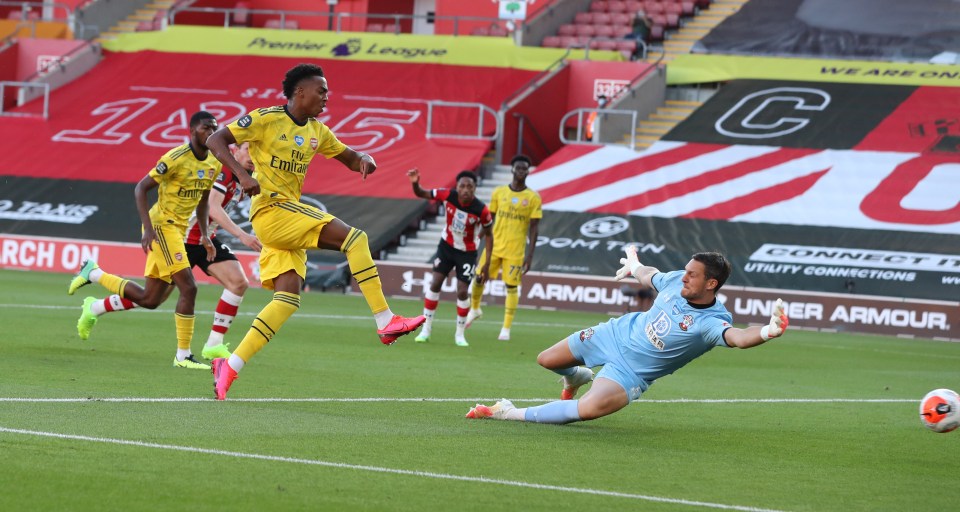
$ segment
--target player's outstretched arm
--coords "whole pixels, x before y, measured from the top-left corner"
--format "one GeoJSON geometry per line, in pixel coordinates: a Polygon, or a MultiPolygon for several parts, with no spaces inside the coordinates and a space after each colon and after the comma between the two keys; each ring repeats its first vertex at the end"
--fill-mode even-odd
{"type": "Polygon", "coordinates": [[[745,329],[733,328],[727,329],[723,335],[728,346],[739,348],[750,348],[762,344],[771,339],[777,338],[783,335],[789,325],[789,320],[783,307],[782,300],[778,298],[774,306],[769,323],[763,326],[753,326],[745,329]]]}
{"type": "Polygon", "coordinates": [[[416,196],[425,199],[431,199],[430,192],[422,188],[419,183],[420,179],[419,169],[415,168],[407,171],[406,175],[411,183],[413,192],[416,196]]]}
{"type": "Polygon", "coordinates": [[[630,276],[634,277],[643,287],[652,287],[652,277],[660,271],[654,267],[643,265],[638,258],[636,247],[632,245],[625,247],[626,257],[620,259],[621,268],[616,273],[615,280],[620,281],[630,276]]]}
{"type": "Polygon", "coordinates": [[[333,157],[342,163],[351,170],[362,175],[364,181],[369,174],[373,174],[378,167],[373,157],[366,153],[358,152],[347,146],[344,151],[333,157]]]}

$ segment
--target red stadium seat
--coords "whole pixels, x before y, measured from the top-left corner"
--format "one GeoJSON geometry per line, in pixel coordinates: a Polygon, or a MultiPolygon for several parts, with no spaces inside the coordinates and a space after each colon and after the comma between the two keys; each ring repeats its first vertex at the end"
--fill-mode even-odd
{"type": "Polygon", "coordinates": [[[679,21],[680,17],[679,14],[672,13],[668,13],[664,15],[666,20],[665,27],[673,29],[677,29],[681,26],[679,21]]]}
{"type": "Polygon", "coordinates": [[[607,11],[611,13],[623,12],[627,12],[627,5],[625,1],[615,0],[611,0],[608,4],[607,11]]]}
{"type": "Polygon", "coordinates": [[[696,12],[696,6],[693,0],[684,0],[680,2],[682,9],[682,15],[687,17],[691,17],[695,16],[696,12]]]}
{"type": "Polygon", "coordinates": [[[561,41],[561,47],[564,48],[575,47],[580,46],[579,38],[575,36],[559,36],[561,41]]]}
{"type": "Polygon", "coordinates": [[[603,0],[593,0],[588,11],[593,12],[606,12],[608,9],[608,5],[607,1],[603,0]]]}
{"type": "Polygon", "coordinates": [[[626,0],[627,8],[627,13],[635,13],[639,11],[643,10],[643,0],[626,0]]]}
{"type": "Polygon", "coordinates": [[[665,30],[663,25],[652,24],[650,31],[650,34],[648,38],[649,41],[664,41],[665,30]]]}
{"type": "Polygon", "coordinates": [[[576,30],[577,25],[571,24],[562,24],[558,29],[558,35],[563,36],[572,36],[576,35],[576,30]]]}
{"type": "Polygon", "coordinates": [[[606,25],[611,24],[611,19],[612,15],[608,13],[594,13],[592,16],[592,25],[606,25]]]}
{"type": "Polygon", "coordinates": [[[664,12],[664,4],[655,1],[647,0],[644,4],[644,11],[648,16],[654,14],[659,14],[664,12]]]}
{"type": "Polygon", "coordinates": [[[366,32],[383,32],[383,24],[379,23],[368,23],[366,28],[366,32]]]}
{"type": "Polygon", "coordinates": [[[614,26],[614,37],[618,38],[622,38],[627,36],[632,33],[632,27],[628,25],[621,25],[619,26],[614,26]]]}
{"type": "Polygon", "coordinates": [[[617,51],[620,42],[616,41],[608,40],[593,40],[590,44],[590,48],[596,50],[617,51]]]}
{"type": "Polygon", "coordinates": [[[501,37],[508,36],[510,32],[505,28],[498,25],[495,25],[490,27],[489,31],[489,35],[495,37],[501,37]]]}
{"type": "Polygon", "coordinates": [[[489,36],[490,32],[488,28],[483,26],[478,26],[480,27],[476,27],[471,30],[471,35],[476,36],[489,36]]]}
{"type": "Polygon", "coordinates": [[[610,24],[616,26],[632,26],[633,15],[626,13],[614,13],[609,16],[611,16],[611,20],[610,24]]]}
{"type": "Polygon", "coordinates": [[[551,48],[559,48],[563,47],[562,40],[560,36],[546,36],[543,40],[541,46],[551,48]]]}
{"type": "Polygon", "coordinates": [[[400,25],[396,23],[389,23],[384,25],[383,29],[384,33],[389,33],[396,34],[400,33],[400,25]]]}
{"type": "Polygon", "coordinates": [[[299,28],[299,23],[295,20],[286,20],[284,24],[281,24],[281,20],[277,18],[266,20],[264,27],[272,29],[280,29],[282,28],[295,30],[299,28]]]}
{"type": "Polygon", "coordinates": [[[595,30],[594,26],[590,25],[576,25],[576,35],[579,36],[593,37],[595,34],[595,30]]]}
{"type": "Polygon", "coordinates": [[[579,24],[593,24],[593,13],[587,12],[579,12],[575,14],[574,23],[579,24]]]}
{"type": "Polygon", "coordinates": [[[593,25],[595,31],[594,36],[597,37],[603,37],[614,38],[614,30],[612,26],[608,25],[593,25]]]}

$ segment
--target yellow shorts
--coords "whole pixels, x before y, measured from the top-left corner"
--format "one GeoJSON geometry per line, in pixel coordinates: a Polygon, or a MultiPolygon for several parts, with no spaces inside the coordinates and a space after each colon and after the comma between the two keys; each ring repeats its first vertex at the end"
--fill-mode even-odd
{"type": "MultiPolygon", "coordinates": [[[[503,275],[502,279],[505,284],[509,286],[518,286],[521,284],[522,272],[524,258],[504,258],[492,255],[489,270],[489,279],[495,279],[500,271],[503,270],[503,275]]],[[[486,259],[486,248],[481,253],[477,263],[478,270],[486,259]]]]}
{"type": "Polygon", "coordinates": [[[263,245],[259,258],[261,284],[267,289],[274,289],[273,282],[274,278],[292,269],[304,280],[306,276],[307,249],[316,249],[322,228],[336,217],[317,208],[297,201],[284,201],[269,206],[257,212],[251,222],[256,235],[263,245]]]}
{"type": "Polygon", "coordinates": [[[144,277],[160,279],[168,283],[172,283],[172,275],[182,270],[190,268],[189,259],[184,245],[185,227],[165,224],[163,225],[154,225],[156,239],[151,246],[151,250],[147,255],[144,273],[144,277]]]}

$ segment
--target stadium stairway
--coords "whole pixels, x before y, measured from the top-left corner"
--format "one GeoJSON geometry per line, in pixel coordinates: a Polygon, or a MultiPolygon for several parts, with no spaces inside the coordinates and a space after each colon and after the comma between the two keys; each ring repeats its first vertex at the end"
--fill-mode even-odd
{"type": "MultiPolygon", "coordinates": [[[[394,253],[387,253],[384,259],[397,262],[408,263],[427,263],[435,253],[445,221],[442,215],[438,214],[434,216],[428,216],[420,221],[419,231],[410,236],[403,237],[401,244],[394,253]]],[[[512,180],[511,166],[484,163],[482,174],[488,177],[482,178],[476,192],[477,197],[483,202],[488,204],[495,188],[501,185],[509,184],[512,180]]]]}
{"type": "MultiPolygon", "coordinates": [[[[701,101],[675,100],[666,100],[664,104],[646,119],[639,121],[635,138],[635,149],[642,152],[658,140],[702,105],[701,101]]],[[[624,139],[625,144],[629,144],[629,134],[624,139]]]]}
{"type": "MultiPolygon", "coordinates": [[[[695,42],[703,37],[726,18],[735,13],[750,0],[713,0],[707,10],[697,13],[691,20],[685,21],[677,31],[672,33],[662,42],[663,54],[663,62],[670,62],[676,55],[689,53],[695,42]]],[[[648,54],[647,60],[652,62],[660,58],[660,52],[655,51],[655,45],[648,54]]]]}
{"type": "Polygon", "coordinates": [[[100,34],[96,41],[101,43],[106,39],[113,39],[120,34],[135,32],[141,30],[158,30],[162,28],[163,24],[163,17],[165,17],[168,10],[174,6],[177,0],[154,0],[146,4],[141,8],[137,9],[123,20],[119,22],[108,30],[100,34]]]}

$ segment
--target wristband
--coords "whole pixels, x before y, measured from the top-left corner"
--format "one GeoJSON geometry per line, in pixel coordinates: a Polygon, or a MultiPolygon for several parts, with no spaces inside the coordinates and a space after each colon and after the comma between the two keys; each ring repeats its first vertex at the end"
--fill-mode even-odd
{"type": "Polygon", "coordinates": [[[769,334],[770,325],[766,325],[762,327],[760,332],[760,336],[763,341],[767,341],[771,339],[771,337],[769,334]]]}

